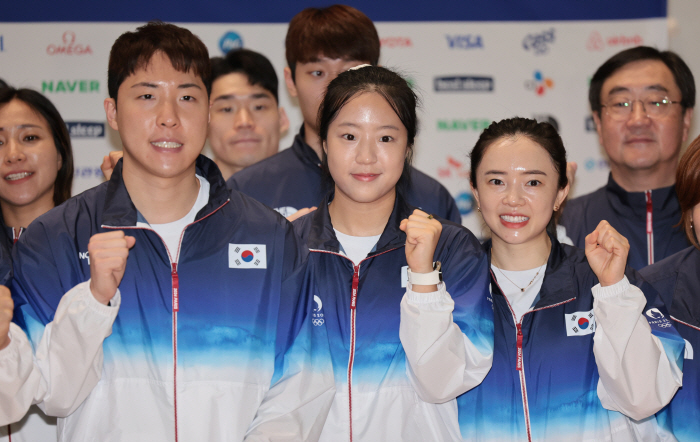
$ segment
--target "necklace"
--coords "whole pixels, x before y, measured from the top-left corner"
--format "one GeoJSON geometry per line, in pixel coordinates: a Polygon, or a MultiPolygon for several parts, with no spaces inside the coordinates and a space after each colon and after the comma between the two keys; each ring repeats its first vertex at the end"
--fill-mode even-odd
{"type": "Polygon", "coordinates": [[[499,272],[516,287],[520,289],[521,292],[523,292],[532,284],[539,274],[542,269],[542,268],[547,262],[548,256],[545,261],[539,268],[535,275],[525,287],[521,287],[516,284],[504,273],[496,262],[492,255],[492,260],[494,264],[499,272]]]}

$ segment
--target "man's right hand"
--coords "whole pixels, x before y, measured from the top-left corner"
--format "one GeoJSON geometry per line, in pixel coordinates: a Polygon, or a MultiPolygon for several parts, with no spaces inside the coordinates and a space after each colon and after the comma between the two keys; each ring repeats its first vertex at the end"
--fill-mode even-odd
{"type": "Polygon", "coordinates": [[[9,333],[9,329],[13,316],[13,312],[14,306],[9,289],[4,286],[0,286],[0,350],[1,350],[8,346],[10,342],[9,333]]]}
{"type": "Polygon", "coordinates": [[[100,303],[107,305],[114,296],[123,277],[130,248],[135,245],[135,237],[126,236],[123,231],[111,231],[113,232],[100,233],[92,236],[88,245],[91,278],[90,289],[93,295],[100,303]]]}

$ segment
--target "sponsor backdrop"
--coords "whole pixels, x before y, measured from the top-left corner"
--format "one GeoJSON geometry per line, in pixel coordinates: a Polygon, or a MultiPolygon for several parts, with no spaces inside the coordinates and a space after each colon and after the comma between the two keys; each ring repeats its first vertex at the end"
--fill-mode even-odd
{"type": "MultiPolygon", "coordinates": [[[[399,70],[422,96],[421,129],[416,148],[415,166],[442,182],[456,198],[466,225],[479,235],[482,223],[476,213],[468,183],[469,160],[466,156],[481,132],[492,121],[517,115],[551,122],[559,129],[569,152],[569,158],[580,165],[574,195],[585,194],[604,184],[609,170],[598,143],[587,101],[588,81],[597,67],[615,52],[641,44],[667,49],[666,1],[660,0],[617,1],[614,5],[598,0],[588,2],[518,1],[500,0],[474,6],[455,1],[433,2],[405,2],[396,10],[389,4],[365,1],[352,3],[375,20],[382,43],[381,65],[399,70]]],[[[0,78],[17,87],[33,87],[50,97],[67,121],[75,152],[75,194],[96,185],[103,179],[99,168],[103,155],[121,146],[118,135],[106,124],[102,102],[107,97],[106,72],[110,45],[122,33],[151,18],[161,18],[189,28],[203,40],[212,56],[219,56],[234,48],[246,47],[268,55],[282,79],[286,22],[308,2],[248,5],[246,10],[226,11],[212,0],[191,11],[183,3],[169,3],[166,15],[150,11],[163,11],[159,2],[145,2],[153,8],[119,3],[104,4],[104,8],[71,8],[40,1],[45,7],[12,1],[12,8],[5,6],[0,25],[0,78]]],[[[292,128],[281,142],[281,148],[288,147],[302,119],[297,105],[281,87],[280,100],[291,118],[292,128]]]]}

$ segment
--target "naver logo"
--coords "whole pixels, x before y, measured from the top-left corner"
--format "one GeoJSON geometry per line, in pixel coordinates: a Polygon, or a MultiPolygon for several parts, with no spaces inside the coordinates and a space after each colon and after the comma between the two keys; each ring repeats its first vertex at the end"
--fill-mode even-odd
{"type": "Polygon", "coordinates": [[[66,122],[67,129],[71,138],[102,138],[105,134],[105,124],[100,122],[95,122],[75,121],[73,122],[66,122]]]}
{"type": "Polygon", "coordinates": [[[42,93],[99,93],[99,81],[95,80],[44,80],[42,83],[42,93]]]}
{"type": "Polygon", "coordinates": [[[493,77],[477,76],[449,76],[445,77],[434,77],[434,90],[437,92],[492,92],[494,89],[494,81],[493,77]]]}
{"type": "Polygon", "coordinates": [[[460,49],[464,50],[473,49],[483,49],[484,46],[482,36],[473,34],[453,35],[448,34],[444,36],[447,38],[448,47],[451,49],[460,49]]]}

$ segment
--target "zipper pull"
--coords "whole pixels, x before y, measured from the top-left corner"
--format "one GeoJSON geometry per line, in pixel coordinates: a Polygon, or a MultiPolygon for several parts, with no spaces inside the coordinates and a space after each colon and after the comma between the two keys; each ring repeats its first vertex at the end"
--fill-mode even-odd
{"type": "Polygon", "coordinates": [[[522,347],[523,337],[521,323],[516,324],[517,330],[517,357],[516,370],[522,370],[523,360],[523,351],[522,347]]]}
{"type": "Polygon", "coordinates": [[[179,312],[179,277],[177,271],[177,263],[173,263],[172,266],[172,274],[171,272],[172,280],[173,296],[172,303],[174,312],[179,312]]]}
{"type": "Polygon", "coordinates": [[[354,268],[352,284],[352,289],[351,304],[350,306],[351,310],[357,309],[356,308],[357,295],[359,283],[359,265],[355,265],[354,268]]]}

